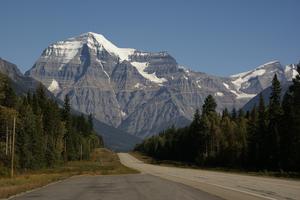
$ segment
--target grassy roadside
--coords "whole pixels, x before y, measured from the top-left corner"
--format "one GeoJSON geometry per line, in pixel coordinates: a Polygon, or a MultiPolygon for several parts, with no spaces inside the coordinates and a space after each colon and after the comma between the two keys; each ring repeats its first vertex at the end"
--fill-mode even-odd
{"type": "Polygon", "coordinates": [[[127,167],[121,164],[117,155],[113,152],[109,150],[102,148],[98,148],[91,156],[91,161],[78,161],[68,162],[66,165],[52,169],[46,169],[37,171],[29,172],[25,174],[16,175],[13,179],[9,178],[0,178],[0,198],[6,198],[13,195],[46,185],[52,182],[58,181],[76,175],[104,175],[125,174],[138,173],[138,171],[127,167]]]}
{"type": "Polygon", "coordinates": [[[143,161],[144,163],[158,165],[162,166],[175,167],[184,168],[195,169],[199,169],[218,172],[233,173],[243,175],[257,176],[274,178],[275,176],[276,178],[291,179],[300,180],[300,175],[299,173],[291,172],[281,172],[261,171],[256,172],[252,171],[248,171],[237,169],[226,168],[214,167],[216,168],[210,167],[200,167],[196,165],[188,163],[178,162],[179,161],[164,160],[160,160],[154,159],[154,158],[143,154],[139,152],[133,151],[135,152],[130,152],[130,154],[139,160],[143,161]]]}

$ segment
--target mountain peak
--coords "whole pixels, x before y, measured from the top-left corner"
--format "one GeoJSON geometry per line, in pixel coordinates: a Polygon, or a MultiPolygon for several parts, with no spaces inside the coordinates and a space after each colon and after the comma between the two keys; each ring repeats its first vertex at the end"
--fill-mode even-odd
{"type": "Polygon", "coordinates": [[[83,37],[86,38],[86,42],[91,45],[88,45],[89,47],[96,48],[98,47],[103,48],[109,52],[109,53],[114,55],[120,58],[121,61],[126,60],[128,60],[130,55],[131,55],[134,53],[135,49],[129,48],[120,48],[111,42],[101,34],[96,33],[92,32],[88,32],[80,35],[79,37],[83,37]]]}
{"type": "Polygon", "coordinates": [[[66,62],[67,62],[74,58],[82,47],[86,44],[89,48],[97,52],[105,50],[110,54],[119,58],[121,62],[122,61],[125,60],[129,60],[129,56],[133,54],[136,50],[131,48],[120,48],[115,45],[102,35],[97,33],[91,32],[87,32],[77,36],[73,37],[60,41],[56,42],[52,44],[44,51],[43,55],[44,57],[48,57],[53,55],[59,57],[66,62]]]}
{"type": "Polygon", "coordinates": [[[271,68],[278,67],[279,69],[283,69],[280,62],[281,61],[275,60],[268,62],[264,64],[260,65],[253,70],[248,71],[232,75],[229,77],[234,78],[248,76],[249,74],[253,74],[254,72],[254,75],[262,75],[265,71],[266,68],[271,68]]]}
{"type": "Polygon", "coordinates": [[[275,66],[275,65],[282,68],[281,65],[280,61],[278,60],[274,60],[269,62],[268,62],[257,67],[256,70],[259,69],[265,68],[271,66],[275,66]]]}

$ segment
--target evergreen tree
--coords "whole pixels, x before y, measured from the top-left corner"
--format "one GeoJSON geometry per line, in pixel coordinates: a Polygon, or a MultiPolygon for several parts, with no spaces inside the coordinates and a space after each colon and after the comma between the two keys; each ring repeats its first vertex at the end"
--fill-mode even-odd
{"type": "Polygon", "coordinates": [[[186,151],[186,161],[193,162],[196,157],[199,153],[203,152],[204,144],[203,145],[204,138],[203,134],[201,130],[201,118],[199,110],[197,108],[194,114],[193,120],[191,124],[190,129],[188,133],[185,138],[186,146],[185,145],[186,151]]]}
{"type": "Polygon", "coordinates": [[[280,138],[281,138],[280,143],[280,155],[282,166],[286,170],[300,171],[300,105],[299,101],[300,97],[300,62],[297,68],[298,74],[293,80],[293,84],[289,88],[289,89],[284,96],[282,106],[284,112],[284,116],[282,122],[282,128],[280,138]]]}
{"type": "Polygon", "coordinates": [[[17,98],[14,91],[13,90],[11,86],[11,82],[9,78],[3,75],[0,75],[0,105],[1,105],[12,108],[13,107],[15,107],[17,102],[17,98]]]}
{"type": "Polygon", "coordinates": [[[217,118],[216,120],[217,115],[216,110],[217,105],[212,95],[208,95],[206,98],[202,107],[202,113],[200,126],[201,134],[201,147],[197,160],[199,163],[204,164],[208,158],[208,156],[214,156],[215,143],[216,139],[215,137],[217,134],[217,129],[215,128],[217,123],[217,118]]]}
{"type": "Polygon", "coordinates": [[[279,160],[280,142],[280,128],[282,117],[283,111],[282,113],[281,102],[281,88],[280,83],[277,78],[277,77],[276,73],[272,81],[272,91],[270,96],[269,109],[269,113],[268,111],[269,116],[268,137],[267,142],[268,140],[269,145],[267,147],[268,160],[269,162],[268,166],[272,169],[278,169],[280,166],[279,160]]]}
{"type": "Polygon", "coordinates": [[[41,109],[41,110],[45,110],[45,105],[47,101],[46,91],[45,90],[44,86],[40,83],[37,88],[36,90],[36,94],[38,102],[38,104],[41,109]]]}
{"type": "Polygon", "coordinates": [[[88,121],[89,129],[92,130],[93,130],[94,126],[93,121],[93,116],[94,115],[90,114],[88,116],[88,121]]]}
{"type": "Polygon", "coordinates": [[[267,116],[265,104],[262,94],[260,94],[259,97],[258,116],[257,128],[255,131],[254,140],[257,144],[256,146],[255,153],[256,157],[254,161],[256,163],[259,168],[263,168],[263,169],[267,168],[268,164],[267,162],[269,158],[267,157],[269,156],[268,147],[269,142],[268,141],[269,139],[267,135],[268,133],[267,116]]]}
{"type": "Polygon", "coordinates": [[[215,112],[217,105],[215,101],[215,100],[212,95],[208,95],[206,98],[202,107],[202,115],[207,115],[212,112],[215,112]]]}
{"type": "Polygon", "coordinates": [[[230,117],[230,116],[229,112],[227,108],[225,108],[222,112],[222,119],[226,117],[230,117]]]}
{"type": "Polygon", "coordinates": [[[253,169],[258,167],[258,159],[260,154],[259,150],[258,137],[257,124],[258,118],[257,120],[258,113],[257,115],[256,104],[251,111],[248,121],[247,130],[248,139],[247,141],[248,145],[247,153],[247,157],[249,168],[253,168],[253,169]]]}
{"type": "Polygon", "coordinates": [[[36,129],[35,125],[35,121],[33,113],[25,98],[24,97],[22,104],[20,108],[20,113],[19,117],[17,121],[16,144],[16,151],[18,156],[19,154],[19,164],[22,169],[27,170],[32,168],[36,168],[35,166],[36,162],[34,160],[33,153],[32,138],[34,137],[36,129]]]}
{"type": "MultiPolygon", "coordinates": [[[[87,121],[84,116],[72,116],[70,113],[70,104],[67,96],[64,108],[60,109],[57,103],[53,100],[47,97],[43,86],[39,85],[35,93],[28,93],[21,97],[16,97],[12,88],[8,78],[0,75],[0,128],[5,131],[0,132],[0,137],[6,136],[1,133],[6,133],[6,126],[11,130],[12,124],[12,118],[17,115],[16,126],[16,169],[23,171],[31,169],[38,169],[46,167],[53,167],[63,162],[62,153],[66,146],[63,144],[67,144],[66,160],[77,160],[81,158],[79,151],[81,145],[83,152],[82,158],[87,160],[92,150],[102,145],[102,138],[95,134],[91,121],[87,121]],[[66,114],[62,121],[62,113],[66,114]]],[[[0,166],[9,167],[8,156],[0,152],[0,166]]],[[[172,137],[166,139],[171,141],[169,146],[173,148],[172,137]]]]}
{"type": "Polygon", "coordinates": [[[231,116],[232,120],[236,120],[237,116],[237,112],[235,108],[233,108],[231,112],[231,116]]]}
{"type": "Polygon", "coordinates": [[[235,136],[236,134],[237,140],[237,154],[236,154],[238,162],[236,164],[240,166],[238,167],[245,166],[246,166],[247,157],[248,141],[247,143],[248,138],[247,125],[247,120],[244,116],[244,114],[242,110],[239,110],[239,114],[237,122],[236,131],[235,136]]]}
{"type": "Polygon", "coordinates": [[[64,104],[62,112],[62,118],[63,120],[68,122],[69,120],[70,122],[70,115],[71,109],[69,96],[67,95],[65,95],[64,102],[64,104]]]}

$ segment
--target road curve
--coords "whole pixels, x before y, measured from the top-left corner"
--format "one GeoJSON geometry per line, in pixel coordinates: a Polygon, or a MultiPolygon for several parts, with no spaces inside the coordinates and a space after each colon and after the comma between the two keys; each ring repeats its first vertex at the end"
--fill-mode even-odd
{"type": "Polygon", "coordinates": [[[265,199],[274,200],[300,200],[300,181],[283,179],[261,177],[244,175],[229,173],[216,172],[205,170],[191,169],[161,166],[146,164],[127,153],[120,153],[118,154],[122,164],[140,171],[143,173],[149,174],[170,180],[188,185],[226,199],[235,200],[239,199],[248,200],[261,200],[265,199]]]}

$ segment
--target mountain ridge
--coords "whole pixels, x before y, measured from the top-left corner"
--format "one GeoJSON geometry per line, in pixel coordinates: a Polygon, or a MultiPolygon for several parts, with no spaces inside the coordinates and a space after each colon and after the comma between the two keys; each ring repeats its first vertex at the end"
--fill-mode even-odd
{"type": "Polygon", "coordinates": [[[200,108],[206,96],[212,94],[216,99],[219,111],[225,108],[240,108],[252,98],[269,86],[275,73],[279,75],[279,80],[285,83],[288,79],[286,74],[290,72],[277,61],[269,62],[253,70],[228,77],[220,77],[187,69],[180,66],[172,56],[166,52],[146,52],[131,48],[119,48],[100,34],[89,32],[65,40],[56,42],[47,47],[31,69],[25,74],[40,81],[57,97],[62,100],[67,93],[70,97],[71,103],[74,109],[87,114],[93,113],[96,119],[104,123],[141,138],[148,137],[177,122],[176,126],[184,126],[192,119],[195,109],[200,108]]]}

